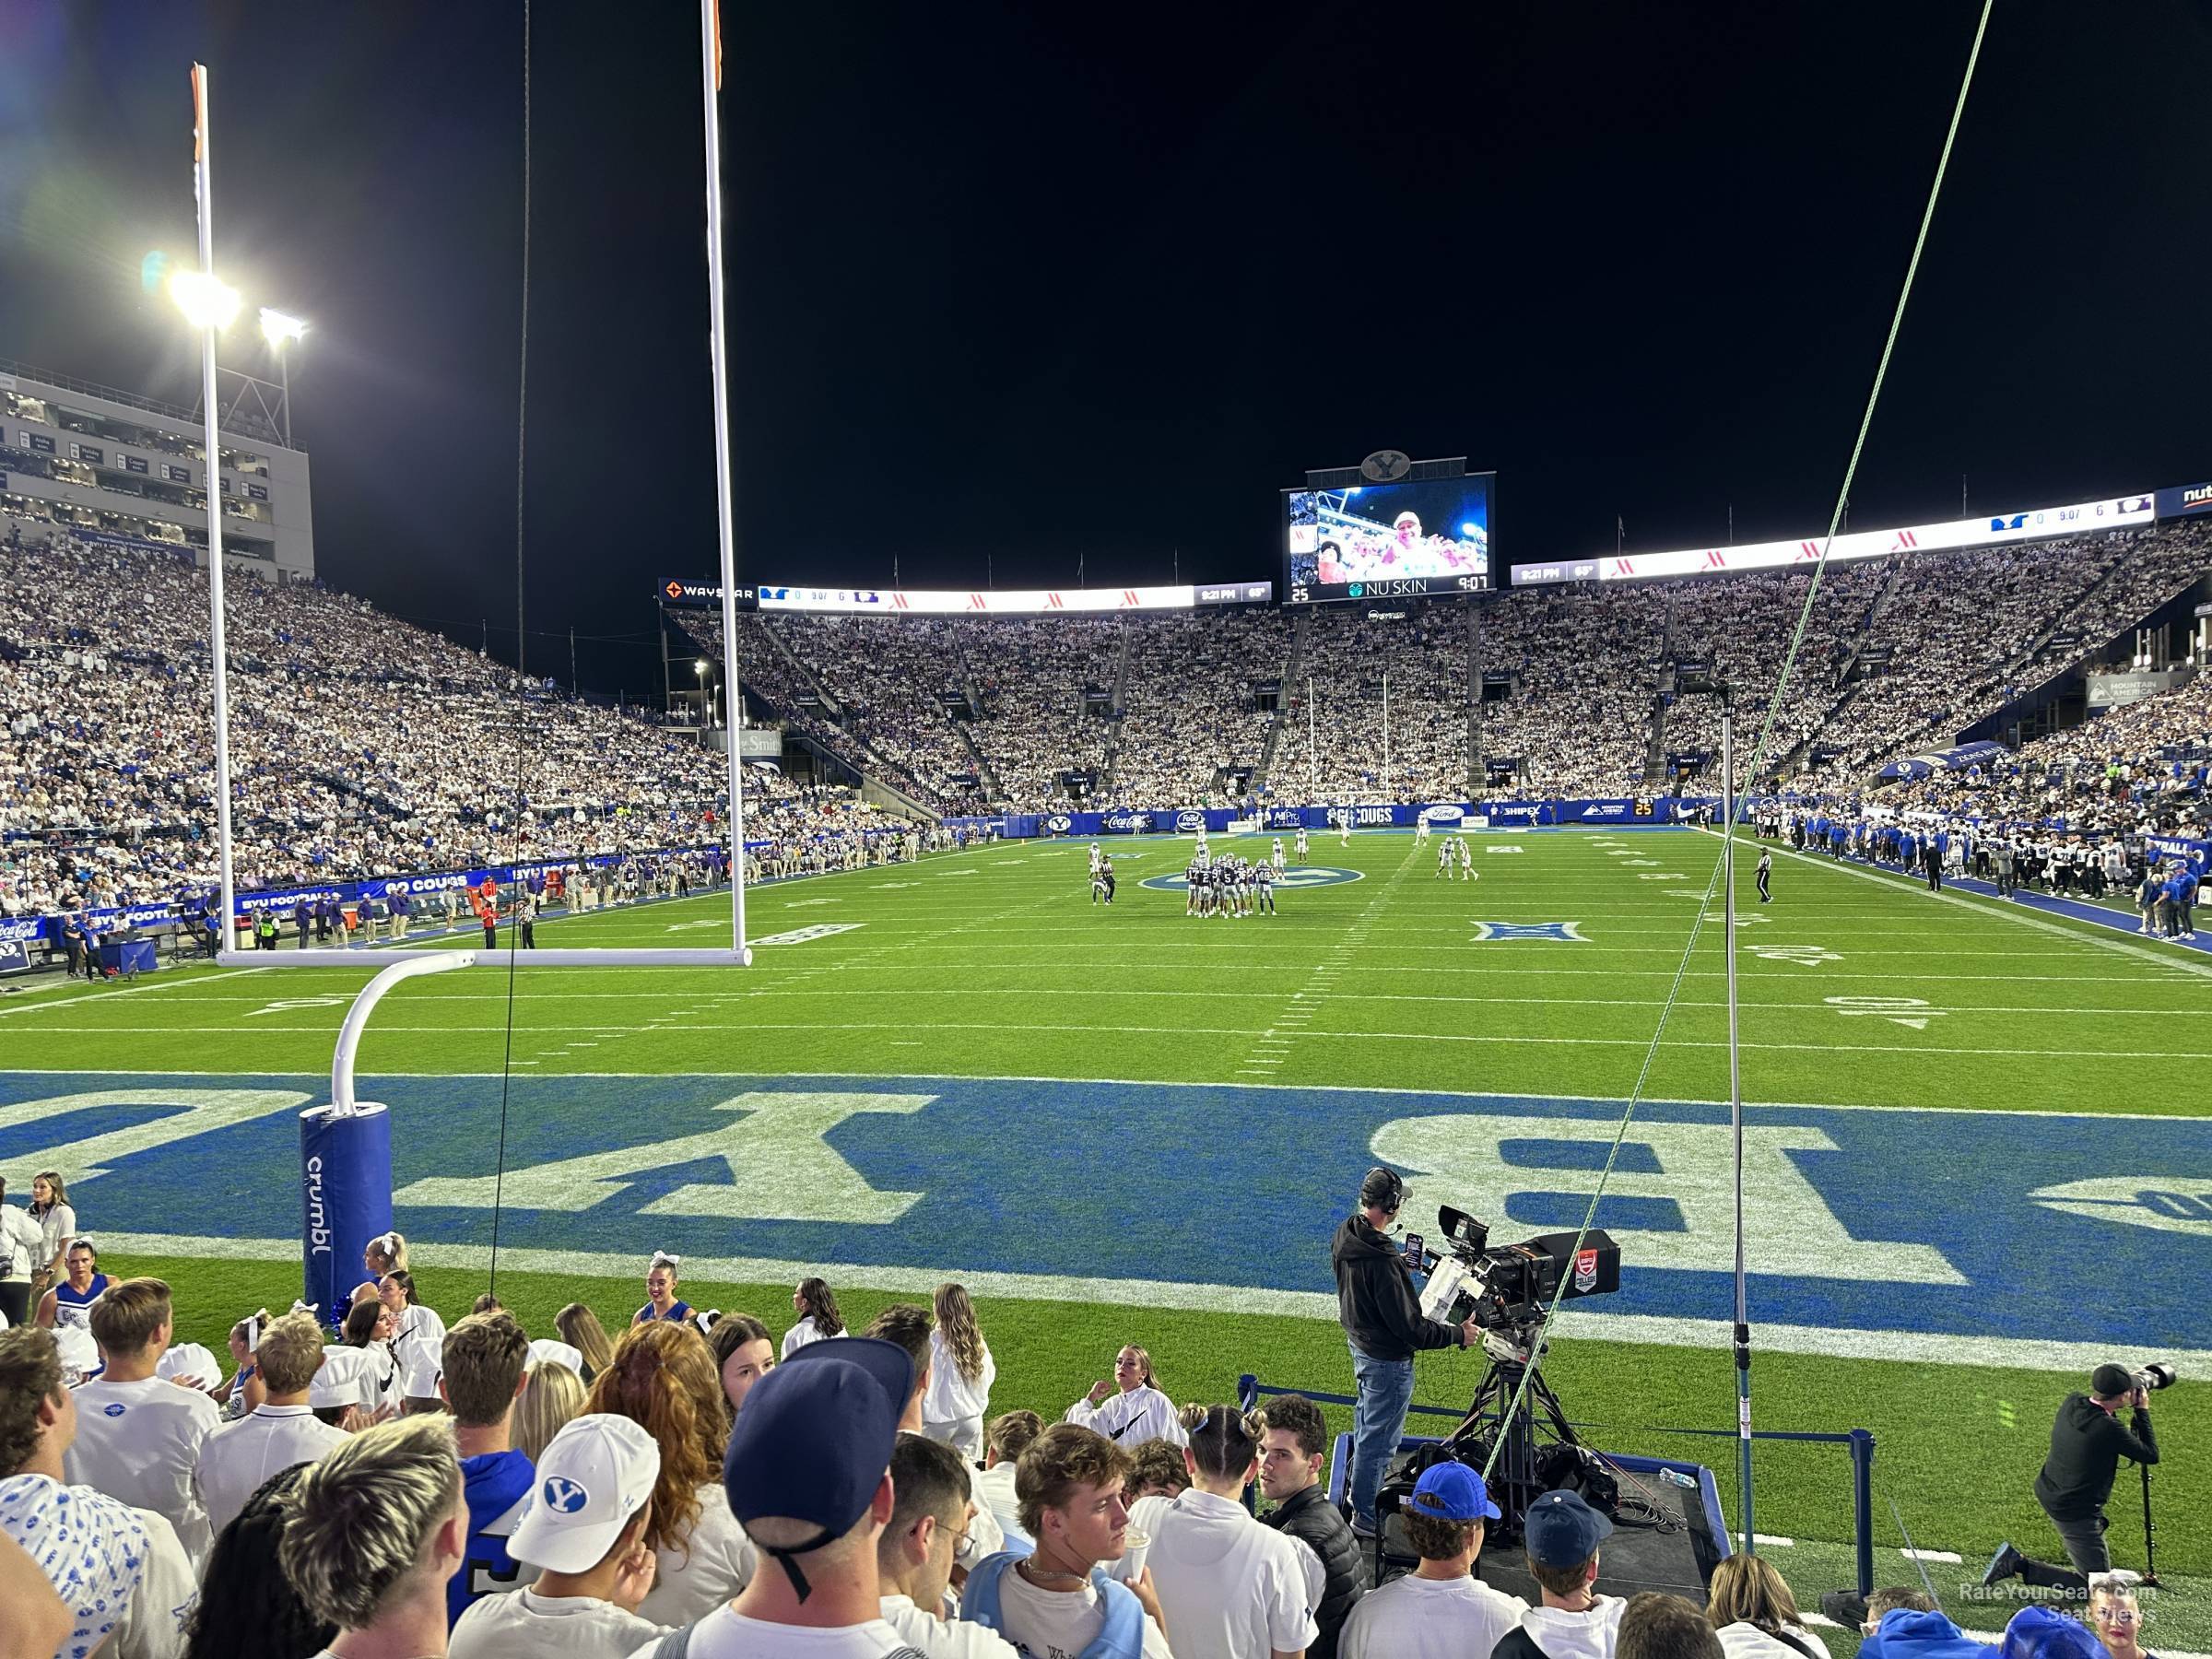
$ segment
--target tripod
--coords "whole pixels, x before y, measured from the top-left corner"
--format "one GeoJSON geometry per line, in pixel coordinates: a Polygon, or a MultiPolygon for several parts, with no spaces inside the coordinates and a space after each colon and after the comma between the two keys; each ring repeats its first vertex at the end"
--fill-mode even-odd
{"type": "Polygon", "coordinates": [[[2161,1587],[2155,1569],[2154,1535],[2151,1502],[2151,1480],[2150,1465],[2139,1465],[2142,1483],[2145,1564],[2141,1581],[2146,1586],[2161,1587]]]}
{"type": "Polygon", "coordinates": [[[1557,1442],[1580,1449],[1581,1445],[1558,1397],[1540,1372],[1542,1352],[1537,1324],[1516,1324],[1510,1333],[1486,1334],[1485,1346],[1490,1360],[1465,1417],[1443,1441],[1449,1453],[1473,1463],[1497,1447],[1497,1459],[1486,1485],[1501,1512],[1497,1536],[1518,1537],[1528,1509],[1548,1484],[1538,1473],[1537,1413],[1541,1411],[1549,1435],[1557,1442]],[[1518,1410],[1513,1407],[1525,1378],[1527,1390],[1518,1410]]]}

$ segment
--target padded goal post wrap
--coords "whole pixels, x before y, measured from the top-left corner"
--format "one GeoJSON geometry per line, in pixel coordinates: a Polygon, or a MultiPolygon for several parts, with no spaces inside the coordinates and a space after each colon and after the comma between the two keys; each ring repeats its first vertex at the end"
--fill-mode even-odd
{"type": "Polygon", "coordinates": [[[328,1104],[300,1112],[302,1218],[303,1300],[315,1306],[326,1326],[343,1319],[353,1288],[363,1279],[362,1253],[368,1241],[392,1228],[391,1114],[382,1103],[359,1102],[354,1112],[343,1114],[328,1104]]]}

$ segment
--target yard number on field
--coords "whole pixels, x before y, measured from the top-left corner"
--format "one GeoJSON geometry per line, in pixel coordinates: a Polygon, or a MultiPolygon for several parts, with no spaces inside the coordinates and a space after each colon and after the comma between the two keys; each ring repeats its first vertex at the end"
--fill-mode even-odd
{"type": "Polygon", "coordinates": [[[1823,1000],[1843,1017],[1878,1017],[1917,1030],[1925,1029],[1930,1018],[1944,1018],[1947,1011],[1934,1008],[1924,999],[1905,997],[1863,996],[1830,996],[1823,1000]]]}

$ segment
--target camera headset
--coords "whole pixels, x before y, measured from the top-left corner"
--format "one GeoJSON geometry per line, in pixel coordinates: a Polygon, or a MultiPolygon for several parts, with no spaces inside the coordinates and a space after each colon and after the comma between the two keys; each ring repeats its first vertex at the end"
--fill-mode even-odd
{"type": "Polygon", "coordinates": [[[1376,1166],[1369,1171],[1363,1178],[1359,1192],[1359,1203],[1363,1210],[1370,1207],[1382,1209],[1394,1215],[1402,1209],[1407,1194],[1406,1183],[1396,1171],[1385,1166],[1376,1166]]]}

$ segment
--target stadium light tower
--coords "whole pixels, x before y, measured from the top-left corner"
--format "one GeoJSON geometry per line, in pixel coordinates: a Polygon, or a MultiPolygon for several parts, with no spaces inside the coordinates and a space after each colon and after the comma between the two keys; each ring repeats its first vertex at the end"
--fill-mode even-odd
{"type": "Polygon", "coordinates": [[[288,360],[286,347],[288,344],[301,339],[309,327],[305,321],[264,306],[258,312],[263,335],[277,359],[283,406],[283,432],[286,448],[292,448],[291,419],[288,388],[288,360]]]}

